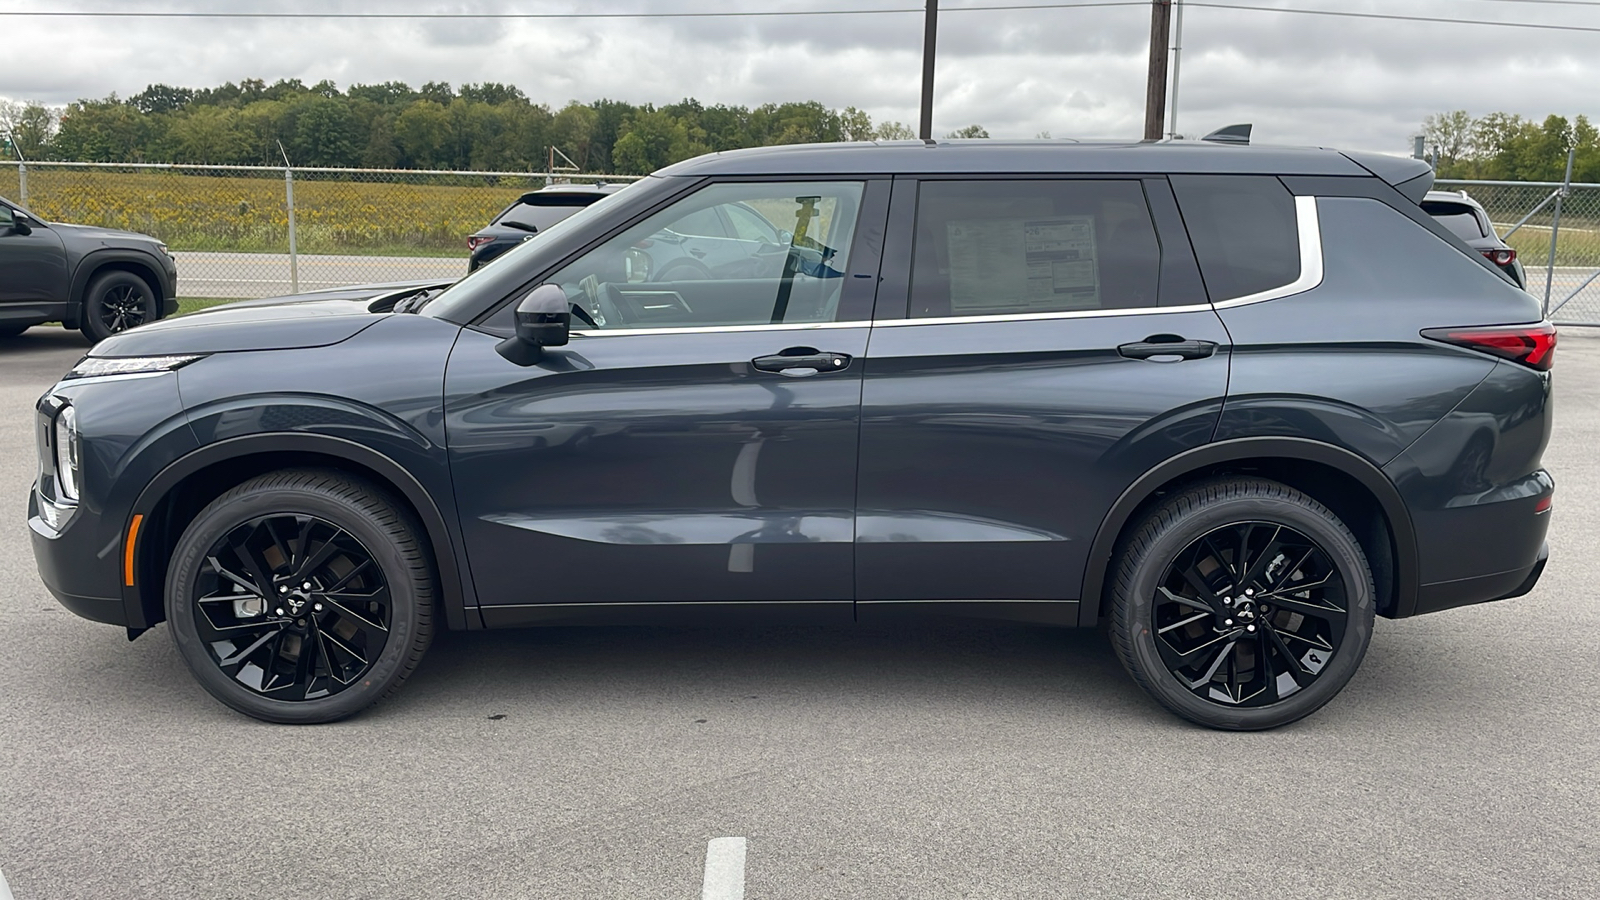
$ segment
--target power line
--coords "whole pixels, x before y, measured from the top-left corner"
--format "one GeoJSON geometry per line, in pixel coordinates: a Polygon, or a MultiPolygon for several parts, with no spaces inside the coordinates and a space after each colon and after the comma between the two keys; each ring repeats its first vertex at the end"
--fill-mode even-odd
{"type": "MultiPolygon", "coordinates": [[[[531,13],[478,13],[468,12],[424,13],[406,12],[352,13],[290,12],[91,10],[0,10],[0,17],[89,18],[323,19],[404,20],[468,19],[473,20],[650,19],[686,18],[754,18],[925,13],[923,6],[873,9],[853,8],[843,9],[675,12],[531,13]]],[[[1066,2],[956,7],[944,8],[945,12],[1003,11],[1148,6],[1148,0],[1104,0],[1104,2],[1066,2]]]]}
{"type": "Polygon", "coordinates": [[[1311,15],[1348,18],[1356,18],[1446,24],[1480,25],[1530,29],[1600,33],[1600,27],[1468,19],[1325,10],[1254,6],[1185,0],[1185,5],[1195,7],[1311,15]]]}

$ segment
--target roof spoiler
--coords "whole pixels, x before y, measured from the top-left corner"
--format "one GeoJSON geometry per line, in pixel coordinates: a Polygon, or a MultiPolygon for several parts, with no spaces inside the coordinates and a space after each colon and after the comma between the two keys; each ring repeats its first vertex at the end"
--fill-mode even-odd
{"type": "Polygon", "coordinates": [[[1371,153],[1347,153],[1346,157],[1392,186],[1413,202],[1420,205],[1428,191],[1432,189],[1435,173],[1431,166],[1425,161],[1413,158],[1371,153]]]}
{"type": "Polygon", "coordinates": [[[1204,136],[1201,140],[1219,143],[1238,144],[1249,144],[1253,125],[1248,123],[1225,126],[1204,136]]]}

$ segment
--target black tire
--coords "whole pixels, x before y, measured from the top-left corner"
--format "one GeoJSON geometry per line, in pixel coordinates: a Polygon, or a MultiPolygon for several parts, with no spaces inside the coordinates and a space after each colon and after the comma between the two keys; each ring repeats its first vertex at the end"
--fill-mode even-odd
{"type": "Polygon", "coordinates": [[[19,336],[25,332],[32,325],[0,325],[0,339],[12,338],[19,336]]]}
{"type": "Polygon", "coordinates": [[[104,273],[91,281],[84,295],[80,328],[84,335],[93,342],[98,342],[117,332],[156,320],[158,316],[158,301],[155,293],[144,279],[130,272],[115,270],[104,273]]]}
{"type": "Polygon", "coordinates": [[[415,519],[376,485],[330,470],[298,469],[263,474],[228,491],[206,506],[186,528],[174,551],[166,585],[166,612],[175,646],[202,686],[215,698],[239,712],[269,722],[299,724],[331,722],[354,715],[394,692],[418,665],[432,639],[435,584],[432,566],[415,519]],[[262,597],[259,613],[249,607],[262,597]]]}
{"type": "Polygon", "coordinates": [[[1195,723],[1224,730],[1260,730],[1291,723],[1321,708],[1346,685],[1357,670],[1369,644],[1374,620],[1374,589],[1370,568],[1358,540],[1326,506],[1287,485],[1259,478],[1228,478],[1201,482],[1170,497],[1135,526],[1121,545],[1111,586],[1109,632],[1115,652],[1133,679],[1166,709],[1195,723]],[[1242,559],[1243,573],[1232,567],[1242,559]]]}

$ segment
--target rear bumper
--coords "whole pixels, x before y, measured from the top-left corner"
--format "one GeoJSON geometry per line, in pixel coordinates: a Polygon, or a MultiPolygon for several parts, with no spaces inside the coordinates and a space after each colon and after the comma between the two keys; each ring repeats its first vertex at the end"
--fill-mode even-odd
{"type": "Polygon", "coordinates": [[[1469,605],[1521,597],[1532,591],[1542,575],[1548,561],[1549,547],[1546,541],[1542,546],[1535,561],[1531,566],[1500,573],[1421,586],[1418,595],[1416,614],[1422,614],[1469,605]]]}

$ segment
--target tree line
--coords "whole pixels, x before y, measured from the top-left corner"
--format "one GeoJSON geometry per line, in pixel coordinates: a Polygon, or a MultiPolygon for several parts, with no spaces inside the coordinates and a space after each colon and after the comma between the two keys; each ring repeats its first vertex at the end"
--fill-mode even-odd
{"type": "MultiPolygon", "coordinates": [[[[643,174],[680,160],[713,151],[775,144],[913,138],[911,128],[897,121],[874,123],[868,114],[851,106],[838,111],[815,101],[764,104],[756,107],[704,104],[692,98],[661,107],[604,99],[588,103],[572,102],[558,109],[531,100],[515,86],[489,82],[459,86],[431,81],[416,89],[401,81],[353,85],[342,91],[330,80],[308,85],[295,78],[272,83],[251,79],[201,90],[156,84],[127,99],[80,100],[56,110],[37,104],[0,103],[0,121],[11,137],[1,141],[8,157],[35,160],[270,165],[341,167],[544,171],[552,145],[586,173],[643,174]]],[[[988,137],[976,124],[952,133],[952,137],[988,137]]]]}
{"type": "Polygon", "coordinates": [[[1438,177],[1449,178],[1521,181],[1562,181],[1570,148],[1573,152],[1573,181],[1593,183],[1600,182],[1600,131],[1582,114],[1572,120],[1552,114],[1541,122],[1499,111],[1475,118],[1464,110],[1429,115],[1422,124],[1428,157],[1436,158],[1438,177]]]}

